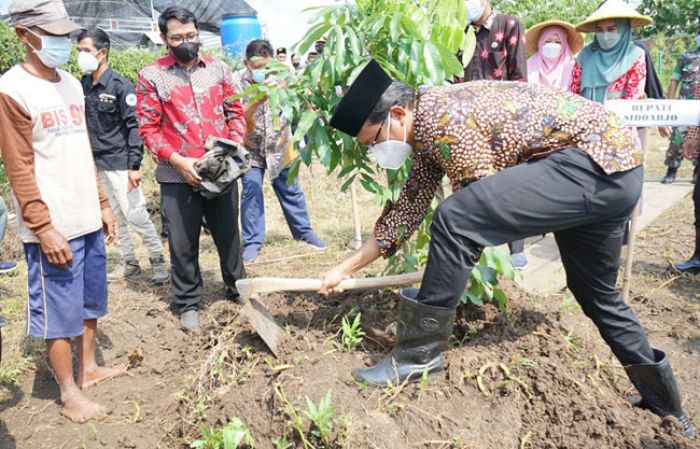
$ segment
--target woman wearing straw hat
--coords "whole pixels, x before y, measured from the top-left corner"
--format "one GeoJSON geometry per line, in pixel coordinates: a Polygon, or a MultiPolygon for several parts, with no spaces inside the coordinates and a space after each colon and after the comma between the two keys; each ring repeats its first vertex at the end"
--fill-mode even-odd
{"type": "Polygon", "coordinates": [[[595,33],[594,41],[583,49],[577,58],[580,68],[574,74],[574,84],[571,90],[591,100],[603,103],[609,99],[643,99],[646,77],[645,52],[631,41],[631,29],[651,24],[653,20],[649,17],[640,14],[622,0],[609,0],[604,3],[590,16],[576,27],[577,32],[595,33]]]}
{"type": "Polygon", "coordinates": [[[535,25],[526,32],[526,53],[533,55],[527,60],[528,76],[528,81],[557,88],[568,92],[573,84],[573,76],[577,63],[574,55],[580,51],[584,43],[582,35],[574,30],[574,26],[567,22],[552,20],[535,25]]]}

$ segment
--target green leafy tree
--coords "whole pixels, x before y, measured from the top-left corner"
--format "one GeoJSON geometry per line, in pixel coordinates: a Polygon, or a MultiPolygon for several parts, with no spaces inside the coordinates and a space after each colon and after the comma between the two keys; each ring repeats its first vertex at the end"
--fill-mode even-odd
{"type": "MultiPolygon", "coordinates": [[[[327,42],[323,54],[298,75],[273,62],[265,69],[276,78],[278,86],[254,85],[239,95],[256,99],[267,96],[271,109],[280,110],[284,119],[299,121],[293,139],[298,143],[308,136],[310,144],[300,149],[300,158],[291,167],[291,179],[296,175],[302,163],[310,165],[315,158],[330,172],[335,172],[344,182],[343,191],[356,181],[373,194],[378,205],[397,200],[402,185],[410,171],[410,160],[400,170],[383,172],[368,157],[364,147],[354,139],[329,127],[328,122],[344,91],[351,84],[370,57],[376,59],[392,77],[416,88],[422,85],[443,85],[463,72],[463,65],[455,55],[460,50],[464,52],[463,60],[468,62],[474,54],[475,37],[471,29],[465,34],[466,12],[463,0],[357,0],[354,5],[344,4],[315,9],[312,25],[294,51],[303,54],[323,35],[327,42]]],[[[413,272],[426,262],[430,239],[429,228],[432,216],[432,209],[419,228],[415,242],[405,242],[401,253],[391,258],[387,267],[388,272],[413,272]]],[[[486,299],[501,298],[502,292],[496,284],[488,284],[482,291],[495,293],[486,299]]],[[[492,278],[476,274],[471,277],[471,284],[479,284],[492,278]]],[[[494,258],[500,258],[502,253],[494,253],[490,259],[481,258],[486,265],[494,258]]],[[[494,266],[497,274],[508,274],[507,270],[494,266]]],[[[507,267],[510,262],[508,255],[499,267],[507,267]]]]}
{"type": "Polygon", "coordinates": [[[676,0],[672,1],[662,0],[643,0],[641,5],[639,11],[653,18],[655,23],[650,26],[639,29],[638,35],[646,37],[662,33],[668,36],[672,36],[676,37],[683,34],[693,36],[697,34],[698,18],[700,14],[700,0],[676,0]]]}
{"type": "Polygon", "coordinates": [[[550,20],[563,20],[575,24],[579,23],[597,9],[599,1],[581,0],[553,0],[549,1],[537,0],[493,0],[493,7],[504,13],[511,15],[520,19],[526,29],[530,28],[539,23],[550,20]]]}
{"type": "Polygon", "coordinates": [[[14,28],[0,20],[0,73],[4,73],[19,62],[23,61],[26,55],[24,46],[16,36],[14,28]]]}

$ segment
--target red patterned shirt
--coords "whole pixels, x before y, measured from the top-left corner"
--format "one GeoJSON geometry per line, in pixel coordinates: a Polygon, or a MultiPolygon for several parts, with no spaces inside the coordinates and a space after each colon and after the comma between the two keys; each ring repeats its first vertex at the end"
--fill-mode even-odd
{"type": "Polygon", "coordinates": [[[228,100],[236,93],[233,86],[233,75],[231,69],[222,61],[200,55],[197,65],[188,69],[179,65],[170,54],[141,69],[137,86],[137,111],[139,119],[139,133],[150,150],[158,159],[156,178],[158,182],[173,183],[185,182],[184,178],[167,161],[174,152],[186,157],[200,158],[205,152],[204,146],[209,136],[225,138],[242,143],[247,129],[240,100],[228,100]]]}
{"type": "MultiPolygon", "coordinates": [[[[606,94],[606,100],[611,99],[643,99],[645,95],[646,73],[646,60],[643,54],[625,74],[609,85],[606,94]]],[[[581,89],[582,67],[578,63],[574,69],[571,89],[572,93],[581,94],[581,89]]]]}

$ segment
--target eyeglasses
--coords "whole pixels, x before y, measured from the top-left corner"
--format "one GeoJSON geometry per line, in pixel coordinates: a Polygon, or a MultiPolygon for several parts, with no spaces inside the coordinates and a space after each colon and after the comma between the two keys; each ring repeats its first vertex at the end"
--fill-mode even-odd
{"type": "Polygon", "coordinates": [[[168,41],[169,40],[174,44],[178,45],[184,42],[188,42],[190,43],[197,42],[199,37],[197,33],[190,33],[185,36],[179,35],[173,35],[168,37],[168,41]]]}
{"type": "Polygon", "coordinates": [[[384,122],[382,122],[379,129],[372,142],[369,146],[371,147],[372,146],[376,145],[377,142],[376,142],[380,135],[383,128],[384,122]]]}

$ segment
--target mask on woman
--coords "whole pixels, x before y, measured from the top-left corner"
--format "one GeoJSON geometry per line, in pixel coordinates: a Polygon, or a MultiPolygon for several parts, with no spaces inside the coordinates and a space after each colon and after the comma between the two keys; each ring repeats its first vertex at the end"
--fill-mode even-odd
{"type": "Polygon", "coordinates": [[[614,47],[619,41],[621,37],[621,34],[618,30],[613,32],[596,32],[596,38],[599,45],[602,50],[608,50],[614,47]]]}
{"type": "MultiPolygon", "coordinates": [[[[386,169],[395,170],[400,168],[409,156],[412,150],[411,145],[406,142],[407,136],[407,130],[404,126],[404,136],[403,141],[391,140],[387,140],[371,146],[370,150],[377,162],[379,166],[386,169]]],[[[391,126],[391,114],[389,113],[387,120],[387,136],[390,136],[391,126]]]]}
{"type": "Polygon", "coordinates": [[[40,38],[42,43],[42,47],[39,51],[30,44],[29,45],[33,51],[45,66],[49,68],[56,68],[65,64],[69,61],[71,50],[70,40],[68,37],[60,36],[56,36],[40,35],[29,29],[26,30],[40,38]]]}
{"type": "Polygon", "coordinates": [[[540,51],[545,58],[552,59],[557,57],[561,54],[562,50],[562,44],[555,42],[546,42],[542,47],[540,51]]]}
{"type": "Polygon", "coordinates": [[[699,49],[700,47],[700,36],[699,34],[696,38],[696,44],[699,49]]]}

